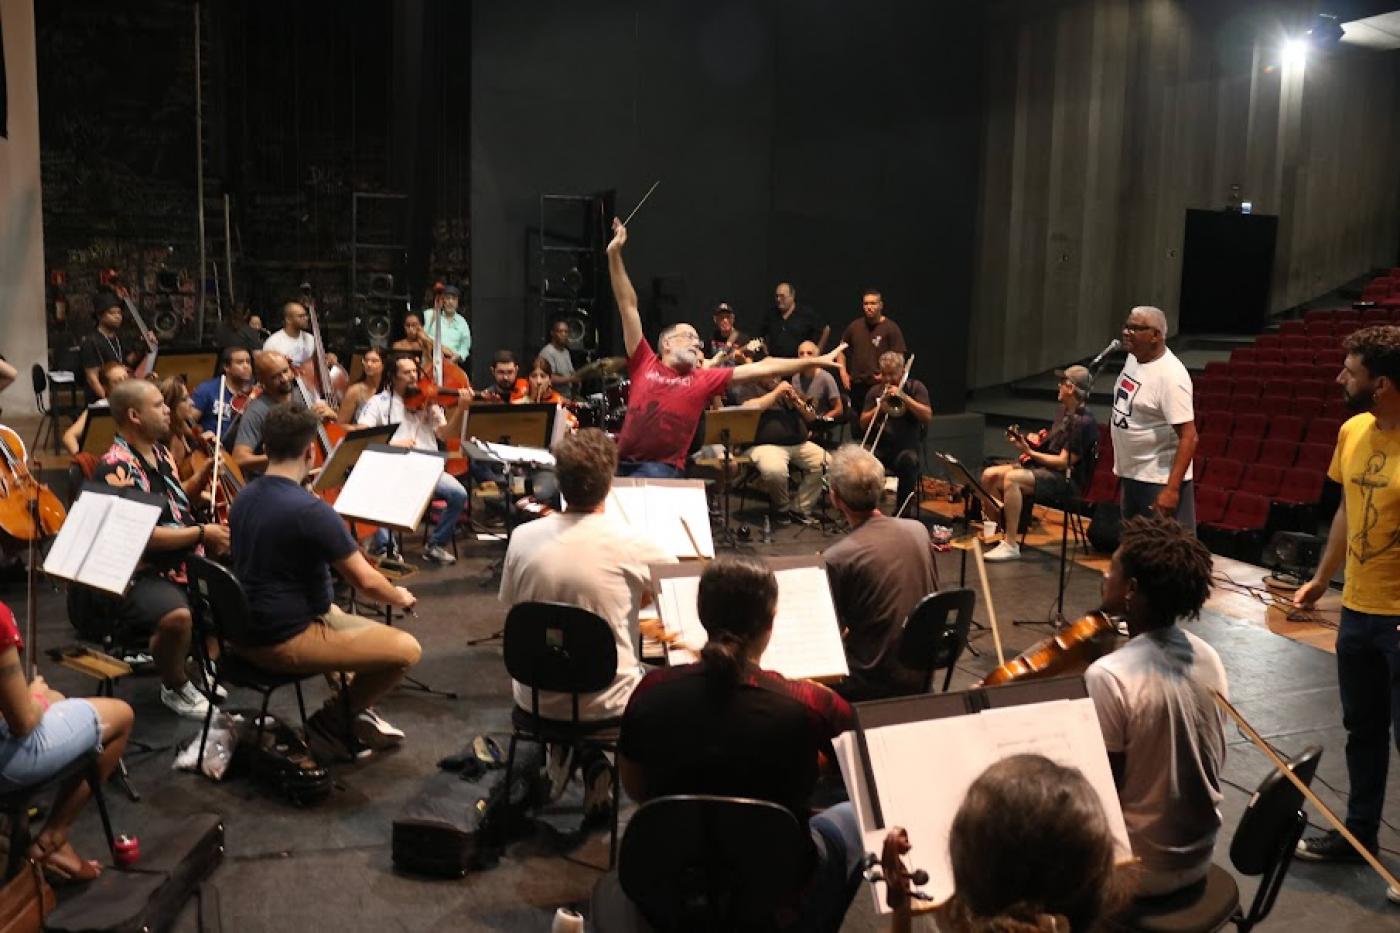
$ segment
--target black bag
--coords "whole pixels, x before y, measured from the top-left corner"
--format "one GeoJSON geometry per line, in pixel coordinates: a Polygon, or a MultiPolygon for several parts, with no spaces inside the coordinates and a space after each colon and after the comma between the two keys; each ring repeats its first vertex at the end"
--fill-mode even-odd
{"type": "Polygon", "coordinates": [[[142,856],[131,868],[111,868],[67,897],[46,917],[44,929],[53,933],[134,933],[169,930],[193,893],[223,860],[224,828],[221,815],[204,813],[184,817],[160,830],[146,833],[141,840],[142,856]]]}
{"type": "Polygon", "coordinates": [[[1086,533],[1091,547],[1097,552],[1110,554],[1118,549],[1121,533],[1121,512],[1119,502],[1098,502],[1094,507],[1091,517],[1091,521],[1086,533]]]}
{"type": "Polygon", "coordinates": [[[234,760],[241,759],[256,783],[299,806],[316,803],[328,797],[333,789],[333,779],[328,769],[320,764],[296,730],[269,713],[262,734],[261,746],[255,746],[257,710],[238,710],[244,721],[240,726],[238,747],[234,760]]]}
{"type": "Polygon", "coordinates": [[[522,815],[534,799],[544,761],[544,748],[533,743],[521,743],[517,748],[513,785],[507,797],[505,767],[493,768],[474,780],[463,780],[457,773],[440,771],[426,780],[422,789],[393,822],[392,834],[392,861],[402,871],[436,877],[461,878],[470,870],[481,870],[492,866],[506,843],[505,827],[510,815],[522,815]]]}

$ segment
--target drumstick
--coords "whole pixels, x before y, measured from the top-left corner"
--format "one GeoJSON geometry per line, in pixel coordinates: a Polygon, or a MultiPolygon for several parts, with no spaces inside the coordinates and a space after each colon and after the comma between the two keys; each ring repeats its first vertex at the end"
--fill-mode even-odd
{"type": "Polygon", "coordinates": [[[980,544],[974,540],[971,545],[975,560],[987,607],[990,628],[999,665],[1004,664],[1005,660],[994,607],[992,600],[985,568],[985,562],[980,544]]]}
{"type": "Polygon", "coordinates": [[[622,226],[626,227],[628,224],[646,202],[659,185],[660,181],[657,179],[642,198],[622,222],[622,226]]]}

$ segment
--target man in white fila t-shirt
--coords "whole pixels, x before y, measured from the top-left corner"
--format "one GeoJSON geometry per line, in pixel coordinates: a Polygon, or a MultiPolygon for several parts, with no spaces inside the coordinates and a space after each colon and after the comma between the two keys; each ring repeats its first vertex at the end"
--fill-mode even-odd
{"type": "Polygon", "coordinates": [[[1194,532],[1195,524],[1192,460],[1198,440],[1194,421],[1192,381],[1186,368],[1166,345],[1167,325],[1163,312],[1154,306],[1133,307],[1123,327],[1122,338],[1128,358],[1115,383],[1111,420],[1115,473],[1120,477],[1122,519],[1155,512],[1176,518],[1187,530],[1194,532]]]}

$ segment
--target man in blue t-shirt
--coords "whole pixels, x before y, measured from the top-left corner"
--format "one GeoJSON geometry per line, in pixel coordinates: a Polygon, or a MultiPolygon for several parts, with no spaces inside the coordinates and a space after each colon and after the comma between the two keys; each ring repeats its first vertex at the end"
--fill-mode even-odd
{"type": "Polygon", "coordinates": [[[254,385],[251,353],[240,345],[223,348],[220,354],[219,368],[224,384],[222,396],[220,392],[220,374],[200,383],[192,392],[190,399],[197,411],[201,431],[213,433],[219,430],[220,417],[222,417],[222,432],[220,439],[226,450],[230,450],[238,419],[234,406],[236,398],[245,398],[254,385]]]}
{"type": "Polygon", "coordinates": [[[234,647],[237,653],[270,670],[291,673],[354,673],[347,691],[352,722],[346,723],[343,702],[334,695],[308,721],[309,732],[342,754],[346,735],[372,750],[397,743],[404,734],[379,717],[371,706],[396,686],[421,656],[420,644],[407,632],[343,611],[333,603],[331,567],[368,600],[410,610],[417,600],[407,589],[391,584],[365,557],[343,521],[328,504],[301,487],[312,465],[312,446],[317,426],[316,415],[281,403],[268,412],[262,432],[269,463],[263,476],[249,483],[238,495],[230,515],[233,569],[243,586],[251,612],[250,632],[234,647]]]}

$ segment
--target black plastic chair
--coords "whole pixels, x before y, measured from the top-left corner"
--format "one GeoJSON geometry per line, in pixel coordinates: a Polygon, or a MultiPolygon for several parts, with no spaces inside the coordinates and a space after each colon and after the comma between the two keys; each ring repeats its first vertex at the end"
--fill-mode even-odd
{"type": "MultiPolygon", "coordinates": [[[[1261,879],[1247,914],[1243,911],[1238,887],[1231,873],[1212,863],[1205,879],[1185,889],[1162,897],[1137,899],[1121,922],[1124,929],[1157,933],[1211,933],[1233,922],[1241,933],[1246,933],[1267,918],[1274,904],[1307,823],[1301,792],[1276,769],[1261,782],[1237,826],[1230,849],[1231,862],[1239,873],[1261,879]]],[[[1323,750],[1319,746],[1310,746],[1289,763],[1290,769],[1306,785],[1310,786],[1323,750]]]]}
{"type": "Polygon", "coordinates": [[[673,796],[657,798],[644,804],[630,820],[623,842],[617,871],[605,874],[593,888],[589,919],[603,933],[627,931],[749,931],[775,928],[774,915],[780,909],[796,906],[813,864],[811,833],[786,808],[768,801],[714,796],[673,796]]]}
{"type": "MultiPolygon", "coordinates": [[[[278,688],[294,685],[303,731],[306,735],[307,718],[301,682],[322,675],[284,673],[267,670],[240,656],[229,646],[238,644],[251,629],[251,612],[242,586],[230,570],[212,561],[193,555],[186,562],[195,635],[194,642],[207,681],[211,666],[215,672],[208,692],[214,696],[219,685],[226,684],[254,690],[263,697],[256,725],[254,748],[261,748],[270,699],[278,688]],[[219,648],[218,665],[211,665],[203,655],[205,636],[213,636],[219,648]]],[[[211,701],[203,725],[197,762],[202,762],[215,708],[211,701]]],[[[351,722],[345,679],[341,676],[341,693],[345,706],[347,725],[351,722]]]]}
{"type": "Polygon", "coordinates": [[[78,778],[87,782],[98,809],[109,851],[116,858],[115,843],[106,801],[103,795],[98,752],[94,749],[76,758],[52,776],[39,783],[0,794],[0,814],[6,815],[10,829],[9,849],[4,880],[15,877],[26,857],[32,842],[29,819],[29,813],[33,800],[41,794],[78,778]]]}
{"type": "Polygon", "coordinates": [[[617,650],[611,625],[597,614],[573,605],[547,602],[525,602],[512,607],[505,622],[503,648],[505,666],[511,678],[531,690],[531,707],[528,711],[515,706],[512,712],[512,732],[507,763],[506,787],[511,787],[517,741],[564,746],[578,751],[597,750],[606,751],[612,784],[609,868],[616,862],[620,789],[616,752],[621,718],[585,721],[579,719],[580,695],[599,692],[611,685],[617,674],[617,650]],[[540,691],[571,695],[571,717],[568,721],[548,719],[539,715],[540,691]]]}
{"type": "Polygon", "coordinates": [[[954,588],[930,594],[919,602],[906,620],[898,638],[896,656],[899,666],[918,675],[920,692],[934,693],[934,675],[939,669],[947,670],[941,687],[943,693],[948,690],[955,665],[966,648],[976,600],[975,590],[969,588],[954,588]]]}
{"type": "Polygon", "coordinates": [[[40,416],[40,422],[30,448],[35,452],[39,451],[46,435],[56,453],[60,451],[60,431],[59,412],[52,388],[52,384],[43,364],[35,362],[31,369],[31,379],[36,409],[40,416]]]}

